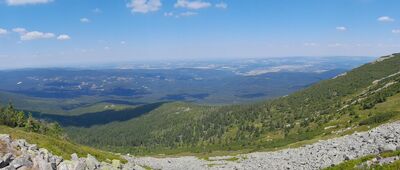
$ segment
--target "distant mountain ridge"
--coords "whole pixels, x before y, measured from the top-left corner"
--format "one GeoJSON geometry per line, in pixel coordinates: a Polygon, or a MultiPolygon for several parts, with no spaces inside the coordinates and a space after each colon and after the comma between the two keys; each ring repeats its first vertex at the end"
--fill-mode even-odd
{"type": "Polygon", "coordinates": [[[253,102],[283,96],[305,88],[321,80],[328,79],[374,59],[370,57],[340,57],[336,58],[330,57],[283,57],[278,58],[224,61],[217,61],[185,63],[163,63],[146,66],[140,65],[127,69],[116,69],[111,67],[103,68],[51,68],[8,70],[0,71],[0,78],[2,82],[0,86],[0,103],[6,104],[11,100],[18,108],[43,113],[65,115],[76,115],[102,111],[134,108],[140,105],[158,102],[184,101],[205,104],[220,105],[253,102]]]}

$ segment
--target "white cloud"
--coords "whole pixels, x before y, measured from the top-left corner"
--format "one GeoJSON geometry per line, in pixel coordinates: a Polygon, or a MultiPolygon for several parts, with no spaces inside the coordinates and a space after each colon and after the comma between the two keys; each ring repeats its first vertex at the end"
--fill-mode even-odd
{"type": "Polygon", "coordinates": [[[120,43],[121,45],[125,45],[126,43],[126,41],[121,41],[120,43]]]}
{"type": "Polygon", "coordinates": [[[27,32],[21,35],[20,38],[22,41],[26,41],[40,39],[45,39],[54,38],[55,36],[55,34],[53,33],[45,33],[37,31],[33,31],[31,32],[27,32]]]}
{"type": "Polygon", "coordinates": [[[81,18],[80,21],[82,23],[89,23],[91,21],[87,18],[81,18]]]}
{"type": "Polygon", "coordinates": [[[335,43],[333,44],[329,44],[328,47],[341,47],[345,45],[340,43],[335,43]]]}
{"type": "Polygon", "coordinates": [[[228,5],[226,3],[222,2],[215,4],[216,9],[217,8],[224,9],[228,8],[228,5]]]}
{"type": "Polygon", "coordinates": [[[198,14],[197,12],[187,11],[188,12],[184,12],[177,14],[176,14],[172,12],[168,12],[164,13],[164,16],[167,17],[173,17],[177,18],[184,17],[188,17],[198,15],[198,14]]]}
{"type": "Polygon", "coordinates": [[[335,28],[337,29],[335,30],[342,31],[347,31],[347,28],[343,26],[339,26],[335,28]]]}
{"type": "Polygon", "coordinates": [[[5,29],[0,28],[0,35],[4,35],[8,33],[9,32],[5,29]]]}
{"type": "Polygon", "coordinates": [[[187,17],[196,15],[199,13],[195,12],[188,11],[186,12],[180,13],[179,16],[187,17]]]}
{"type": "Polygon", "coordinates": [[[12,31],[20,34],[20,39],[23,41],[35,40],[40,39],[48,39],[56,37],[54,33],[48,33],[36,31],[32,31],[30,32],[28,31],[24,28],[13,28],[12,31]]]}
{"type": "Polygon", "coordinates": [[[97,14],[102,13],[102,10],[100,8],[96,8],[92,10],[92,12],[97,14]]]}
{"type": "Polygon", "coordinates": [[[54,1],[52,0],[6,0],[6,3],[11,6],[23,5],[36,4],[43,4],[48,3],[54,1]]]}
{"type": "Polygon", "coordinates": [[[70,36],[65,34],[62,34],[58,36],[57,39],[58,40],[62,41],[69,40],[72,38],[70,36]]]}
{"type": "Polygon", "coordinates": [[[400,34],[400,29],[395,29],[391,31],[393,32],[392,33],[396,34],[400,34]]]}
{"type": "Polygon", "coordinates": [[[377,20],[381,22],[393,22],[396,20],[388,16],[382,16],[381,18],[380,16],[377,20]]]}
{"type": "Polygon", "coordinates": [[[302,45],[309,47],[313,47],[318,46],[318,44],[313,42],[307,42],[302,45]]]}
{"type": "Polygon", "coordinates": [[[24,28],[16,28],[12,29],[12,31],[18,33],[23,34],[27,32],[28,31],[24,28]]]}
{"type": "Polygon", "coordinates": [[[164,16],[169,17],[175,16],[174,15],[174,13],[172,12],[166,12],[165,11],[164,16]]]}
{"type": "Polygon", "coordinates": [[[145,13],[158,11],[161,7],[162,5],[161,0],[131,0],[131,3],[129,3],[128,2],[127,7],[132,9],[130,10],[135,13],[141,13],[145,14],[145,13]]]}
{"type": "Polygon", "coordinates": [[[174,6],[176,7],[174,8],[183,8],[194,9],[198,9],[207,8],[211,6],[211,3],[202,1],[203,0],[188,1],[190,0],[177,0],[177,1],[174,6]]]}

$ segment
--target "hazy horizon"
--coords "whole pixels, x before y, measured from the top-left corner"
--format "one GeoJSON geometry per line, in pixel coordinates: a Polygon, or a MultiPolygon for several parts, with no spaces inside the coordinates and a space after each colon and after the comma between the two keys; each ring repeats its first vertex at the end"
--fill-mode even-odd
{"type": "Polygon", "coordinates": [[[351,58],[356,59],[361,58],[365,58],[366,61],[381,57],[382,56],[279,56],[277,57],[264,57],[242,58],[232,58],[202,59],[197,58],[195,59],[187,59],[183,58],[169,59],[158,59],[144,60],[116,61],[114,62],[106,61],[79,63],[58,63],[44,64],[20,63],[21,65],[16,64],[10,65],[0,65],[0,71],[5,70],[35,69],[99,69],[137,69],[144,68],[144,66],[149,66],[149,68],[154,68],[152,67],[160,68],[161,64],[165,69],[165,66],[170,65],[183,65],[177,68],[191,68],[186,65],[191,64],[199,64],[210,65],[218,63],[221,64],[229,64],[229,62],[241,62],[253,60],[259,61],[260,60],[276,59],[280,60],[294,58],[305,58],[310,59],[314,58],[318,59],[341,58],[351,58]]]}

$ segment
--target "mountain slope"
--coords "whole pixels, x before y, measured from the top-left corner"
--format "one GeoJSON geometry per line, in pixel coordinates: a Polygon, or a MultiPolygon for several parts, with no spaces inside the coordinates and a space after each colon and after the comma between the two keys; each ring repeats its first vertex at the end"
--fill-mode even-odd
{"type": "Polygon", "coordinates": [[[130,120],[93,126],[86,128],[82,126],[68,126],[67,130],[71,138],[80,143],[121,152],[129,152],[139,154],[158,153],[197,152],[206,152],[214,150],[231,150],[248,149],[253,150],[272,149],[301,141],[319,138],[327,138],[357,130],[364,130],[372,126],[398,118],[398,111],[395,104],[383,110],[376,110],[378,103],[387,103],[388,97],[395,96],[391,100],[399,101],[396,95],[399,91],[400,54],[393,55],[384,57],[379,61],[362,66],[330,80],[322,81],[306,89],[288,96],[268,101],[251,104],[224,106],[206,106],[183,103],[170,103],[164,104],[148,113],[130,120]]]}

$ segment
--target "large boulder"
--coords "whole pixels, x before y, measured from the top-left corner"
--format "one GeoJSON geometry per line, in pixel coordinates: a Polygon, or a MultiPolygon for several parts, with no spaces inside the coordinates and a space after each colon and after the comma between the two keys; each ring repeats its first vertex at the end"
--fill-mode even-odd
{"type": "Polygon", "coordinates": [[[86,163],[87,167],[88,170],[95,170],[99,168],[100,167],[100,163],[99,160],[98,162],[96,158],[89,154],[88,155],[86,159],[86,163]]]}
{"type": "Polygon", "coordinates": [[[120,160],[112,160],[112,166],[116,169],[121,169],[122,167],[120,160]]]}
{"type": "Polygon", "coordinates": [[[54,162],[48,162],[47,160],[43,159],[43,157],[39,155],[38,155],[33,158],[34,168],[36,168],[42,170],[56,170],[57,168],[56,163],[54,162]]]}
{"type": "Polygon", "coordinates": [[[85,159],[79,159],[79,161],[75,161],[75,170],[86,170],[87,168],[86,162],[85,159]]]}
{"type": "Polygon", "coordinates": [[[32,167],[33,165],[33,163],[30,156],[28,155],[24,155],[20,156],[15,159],[10,163],[10,167],[12,167],[16,169],[18,169],[24,167],[32,167]]]}
{"type": "Polygon", "coordinates": [[[9,153],[7,153],[1,158],[0,159],[1,159],[0,162],[0,168],[5,168],[3,167],[9,166],[9,164],[13,161],[14,157],[13,154],[9,153]]]}
{"type": "Polygon", "coordinates": [[[75,166],[73,161],[67,161],[69,160],[61,162],[57,168],[59,170],[75,170],[75,166]]]}

